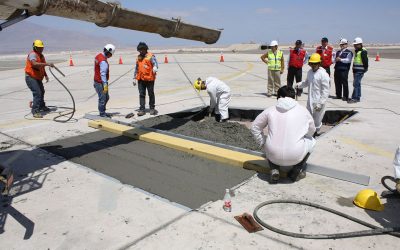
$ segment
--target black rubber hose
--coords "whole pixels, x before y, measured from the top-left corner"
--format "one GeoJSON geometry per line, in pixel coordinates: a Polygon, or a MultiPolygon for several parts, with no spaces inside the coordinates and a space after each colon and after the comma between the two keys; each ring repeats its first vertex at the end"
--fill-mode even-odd
{"type": "Polygon", "coordinates": [[[394,177],[390,176],[385,176],[381,178],[381,182],[384,187],[393,193],[396,194],[400,195],[400,194],[396,189],[392,189],[389,185],[386,184],[386,180],[390,180],[395,183],[396,183],[396,179],[394,177]]]}
{"type": "MultiPolygon", "coordinates": [[[[63,87],[68,93],[71,98],[73,105],[73,107],[72,108],[68,107],[59,107],[62,108],[70,110],[69,112],[65,113],[60,112],[60,114],[52,119],[56,122],[65,123],[71,120],[73,117],[76,110],[75,105],[75,101],[73,96],[69,90],[62,82],[52,71],[51,67],[49,67],[50,72],[53,76],[63,87]],[[65,120],[60,120],[59,118],[68,116],[69,114],[69,117],[65,120]]],[[[57,71],[64,76],[65,76],[60,70],[56,68],[57,71]]]]}
{"type": "Polygon", "coordinates": [[[400,237],[400,227],[380,228],[376,226],[356,218],[330,208],[319,205],[314,203],[295,200],[270,200],[272,201],[267,201],[260,204],[254,209],[253,215],[256,221],[266,228],[277,233],[292,237],[300,238],[313,239],[331,239],[346,238],[377,235],[385,234],[389,234],[396,237],[400,237]],[[258,213],[259,209],[265,206],[273,204],[282,204],[282,203],[286,204],[288,203],[301,205],[308,206],[327,211],[350,220],[365,226],[371,228],[371,230],[367,230],[350,232],[343,233],[329,234],[309,234],[295,233],[282,230],[272,226],[266,223],[258,217],[258,213]]]}

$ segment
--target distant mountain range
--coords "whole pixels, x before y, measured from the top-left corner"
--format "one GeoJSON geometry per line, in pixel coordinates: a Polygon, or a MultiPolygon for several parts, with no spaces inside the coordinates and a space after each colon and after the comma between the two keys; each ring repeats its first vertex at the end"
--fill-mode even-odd
{"type": "Polygon", "coordinates": [[[89,49],[94,50],[98,50],[108,43],[112,43],[119,47],[125,47],[124,45],[112,38],[101,36],[97,36],[82,32],[55,29],[31,23],[32,22],[24,21],[7,28],[0,32],[0,54],[15,54],[26,53],[31,47],[34,40],[39,39],[44,41],[46,51],[68,51],[87,50],[89,49]]]}

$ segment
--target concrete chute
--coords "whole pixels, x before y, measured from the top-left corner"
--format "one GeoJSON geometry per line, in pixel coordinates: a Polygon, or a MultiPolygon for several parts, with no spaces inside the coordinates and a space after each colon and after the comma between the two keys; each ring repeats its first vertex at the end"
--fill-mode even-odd
{"type": "Polygon", "coordinates": [[[166,19],[123,8],[119,3],[105,2],[94,0],[11,0],[0,0],[0,18],[9,21],[2,24],[1,29],[32,15],[41,15],[43,14],[96,23],[95,24],[101,27],[107,27],[109,26],[159,34],[166,38],[173,37],[204,42],[207,44],[213,44],[220,38],[221,30],[207,28],[182,22],[180,18],[166,19]]]}

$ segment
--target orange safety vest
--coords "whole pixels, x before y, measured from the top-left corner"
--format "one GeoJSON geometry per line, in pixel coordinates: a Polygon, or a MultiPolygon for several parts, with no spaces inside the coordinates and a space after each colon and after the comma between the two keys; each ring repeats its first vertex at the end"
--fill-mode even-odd
{"type": "Polygon", "coordinates": [[[28,55],[26,60],[25,73],[31,77],[37,80],[42,81],[45,75],[46,76],[47,75],[45,71],[45,67],[43,66],[42,66],[38,68],[33,67],[33,65],[31,61],[29,60],[29,56],[31,53],[35,53],[37,57],[36,60],[36,62],[41,63],[46,63],[45,56],[44,58],[43,54],[40,54],[35,51],[31,51],[28,55]]]}
{"type": "Polygon", "coordinates": [[[156,75],[153,71],[153,65],[151,59],[153,55],[152,53],[148,52],[144,58],[140,60],[139,59],[139,55],[136,61],[137,69],[136,78],[137,80],[150,81],[154,81],[156,77],[156,75]]]}

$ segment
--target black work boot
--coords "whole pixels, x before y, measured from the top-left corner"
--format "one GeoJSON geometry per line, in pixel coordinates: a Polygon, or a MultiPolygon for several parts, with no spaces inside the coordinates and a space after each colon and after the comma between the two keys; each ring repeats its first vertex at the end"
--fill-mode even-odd
{"type": "Polygon", "coordinates": [[[46,107],[48,106],[44,106],[40,108],[41,111],[48,112],[50,111],[50,108],[46,107]]]}
{"type": "Polygon", "coordinates": [[[152,115],[156,115],[157,113],[158,112],[154,109],[150,109],[150,110],[149,114],[152,115]]]}
{"type": "Polygon", "coordinates": [[[40,118],[38,119],[43,118],[43,115],[41,113],[37,112],[35,113],[33,113],[33,117],[36,118],[40,118]]]}
{"type": "Polygon", "coordinates": [[[279,180],[280,176],[279,170],[277,169],[271,169],[271,176],[270,183],[273,184],[277,184],[279,180]]]}

